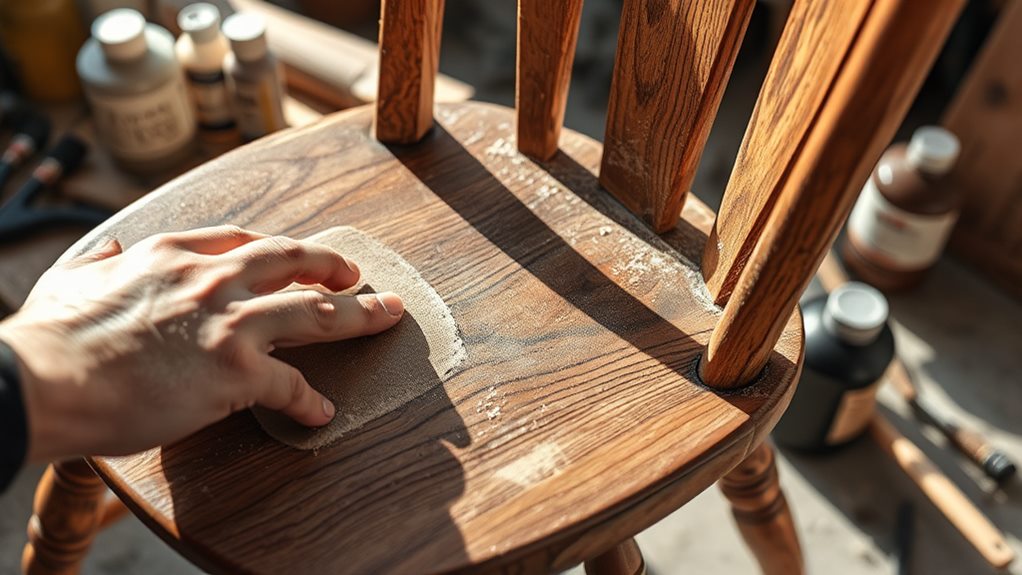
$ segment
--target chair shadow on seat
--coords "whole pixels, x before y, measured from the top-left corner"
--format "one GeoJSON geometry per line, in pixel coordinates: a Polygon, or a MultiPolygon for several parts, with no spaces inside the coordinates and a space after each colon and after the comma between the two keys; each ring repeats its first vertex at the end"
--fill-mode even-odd
{"type": "MultiPolygon", "coordinates": [[[[330,572],[414,571],[425,565],[461,564],[465,561],[464,540],[448,509],[464,491],[464,470],[450,448],[468,447],[470,436],[429,360],[429,347],[420,325],[409,314],[395,329],[377,336],[290,349],[281,358],[301,369],[313,386],[321,389],[329,378],[358,379],[352,388],[364,397],[375,394],[386,403],[388,384],[406,384],[414,378],[425,391],[410,401],[378,417],[317,451],[299,451],[269,438],[249,412],[237,414],[182,441],[161,449],[162,467],[169,485],[176,525],[187,558],[212,572],[235,571],[286,572],[299,557],[302,565],[330,572]],[[371,359],[392,350],[397,344],[403,353],[378,362],[371,359]],[[224,564],[225,557],[246,559],[244,565],[224,564]]],[[[336,399],[339,414],[346,404],[336,399]]]]}
{"type": "MultiPolygon", "coordinates": [[[[528,272],[580,311],[636,348],[682,376],[689,377],[693,373],[692,349],[701,346],[698,342],[637,299],[591,263],[526,205],[441,125],[437,124],[420,143],[408,146],[396,145],[388,146],[392,154],[436,196],[456,212],[476,230],[528,272]]],[[[616,213],[610,199],[601,195],[598,184],[591,173],[561,152],[551,163],[539,164],[540,169],[548,169],[551,177],[571,179],[564,185],[586,202],[646,241],[653,235],[620,213],[616,213]]]]}

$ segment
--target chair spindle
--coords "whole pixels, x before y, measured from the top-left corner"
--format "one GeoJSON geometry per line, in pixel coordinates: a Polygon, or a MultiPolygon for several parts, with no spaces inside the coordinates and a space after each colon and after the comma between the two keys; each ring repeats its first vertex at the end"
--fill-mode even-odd
{"type": "Polygon", "coordinates": [[[762,371],[797,301],[851,209],[859,188],[899,126],[965,0],[892,0],[874,3],[806,137],[766,221],[765,228],[712,335],[700,366],[701,379],[713,388],[732,388],[749,383],[762,371]]]}
{"type": "Polygon", "coordinates": [[[391,144],[409,144],[419,141],[433,126],[434,88],[438,67],[444,0],[383,0],[381,7],[379,80],[375,120],[376,139],[391,144]]]}
{"type": "Polygon", "coordinates": [[[767,220],[812,124],[867,14],[869,2],[818,2],[810,0],[795,0],[764,82],[742,143],[710,237],[706,244],[701,268],[709,291],[718,305],[723,305],[731,295],[740,274],[764,228],[767,220]]]}
{"type": "Polygon", "coordinates": [[[582,0],[518,0],[516,108],[518,150],[539,160],[548,160],[556,153],[564,116],[582,8],[582,0]]]}
{"type": "Polygon", "coordinates": [[[691,184],[754,5],[755,0],[624,0],[610,95],[600,182],[632,211],[646,219],[658,233],[668,230],[677,224],[685,196],[691,184]]]}

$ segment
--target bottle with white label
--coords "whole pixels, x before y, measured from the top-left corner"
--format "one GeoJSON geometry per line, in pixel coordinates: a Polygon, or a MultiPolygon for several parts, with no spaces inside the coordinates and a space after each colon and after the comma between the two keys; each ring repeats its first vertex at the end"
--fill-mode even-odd
{"type": "Polygon", "coordinates": [[[794,397],[773,432],[775,440],[784,446],[813,451],[827,451],[848,443],[863,434],[875,410],[877,388],[895,353],[893,333],[888,325],[888,304],[883,295],[873,287],[859,282],[848,282],[827,295],[813,299],[802,306],[805,336],[804,367],[794,397]]]}
{"type": "Polygon", "coordinates": [[[176,166],[192,154],[196,126],[182,71],[174,55],[174,39],[168,31],[154,24],[147,24],[141,13],[128,9],[117,9],[102,15],[93,22],[92,35],[78,54],[77,69],[85,90],[99,139],[116,162],[123,168],[136,173],[157,173],[176,166]]]}
{"type": "Polygon", "coordinates": [[[287,127],[283,111],[284,86],[282,67],[267,47],[265,22],[256,14],[238,13],[226,18],[222,31],[230,41],[231,51],[225,58],[224,69],[237,123],[243,139],[250,141],[287,127]]]}
{"type": "Polygon", "coordinates": [[[223,67],[224,60],[229,51],[228,41],[220,30],[220,13],[217,7],[208,3],[195,3],[182,8],[177,20],[182,32],[176,43],[177,58],[183,67],[196,113],[200,142],[211,151],[222,151],[238,142],[239,138],[228,94],[223,67]]]}
{"type": "Polygon", "coordinates": [[[949,131],[934,125],[917,129],[908,145],[900,144],[891,147],[881,158],[863,189],[849,218],[841,253],[849,270],[859,278],[885,291],[894,291],[911,287],[918,283],[939,258],[957,219],[962,196],[945,175],[953,168],[960,149],[958,139],[949,131]]]}

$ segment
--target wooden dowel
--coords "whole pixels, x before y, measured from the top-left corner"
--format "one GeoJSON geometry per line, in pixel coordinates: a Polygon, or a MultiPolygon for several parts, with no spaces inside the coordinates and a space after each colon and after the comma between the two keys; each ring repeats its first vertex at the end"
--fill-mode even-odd
{"type": "Polygon", "coordinates": [[[702,270],[709,291],[719,305],[723,305],[731,295],[742,271],[763,231],[785,181],[812,125],[868,12],[870,2],[823,2],[795,0],[760,92],[742,143],[702,260],[702,270]]]}
{"type": "Polygon", "coordinates": [[[799,297],[808,284],[847,215],[858,192],[884,147],[888,145],[965,0],[935,0],[928,2],[893,0],[873,4],[870,12],[787,177],[761,236],[713,333],[699,369],[704,383],[715,388],[732,388],[750,383],[762,371],[799,297]]]}
{"type": "Polygon", "coordinates": [[[128,508],[124,505],[122,501],[114,495],[109,494],[106,498],[102,505],[101,515],[99,524],[97,530],[102,531],[116,523],[126,516],[129,512],[128,508]]]}
{"type": "Polygon", "coordinates": [[[376,138],[382,142],[394,144],[410,144],[418,141],[432,128],[435,81],[438,69],[443,7],[443,0],[383,0],[381,7],[380,46],[380,68],[375,120],[376,138]]]}
{"type": "Polygon", "coordinates": [[[600,183],[633,212],[643,217],[660,233],[677,225],[685,196],[693,180],[701,155],[754,5],[754,0],[725,0],[709,3],[692,0],[624,0],[609,102],[600,183]]]}
{"type": "Polygon", "coordinates": [[[919,487],[930,500],[980,553],[988,563],[996,568],[1004,568],[1014,560],[1014,553],[1005,540],[1003,535],[941,471],[908,439],[899,432],[880,414],[876,413],[870,423],[869,432],[876,443],[895,460],[898,465],[919,487]]]}
{"type": "Polygon", "coordinates": [[[541,160],[547,160],[556,153],[564,116],[582,9],[582,0],[518,0],[516,104],[517,146],[521,152],[541,160]]]}

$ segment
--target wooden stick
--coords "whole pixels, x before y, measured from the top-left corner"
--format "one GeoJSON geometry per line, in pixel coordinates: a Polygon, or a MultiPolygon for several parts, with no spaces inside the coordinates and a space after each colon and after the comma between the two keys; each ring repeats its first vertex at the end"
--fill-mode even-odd
{"type": "Polygon", "coordinates": [[[574,54],[578,35],[583,0],[519,0],[518,8],[516,101],[517,145],[521,152],[541,160],[548,160],[556,153],[566,106],[574,54]]]}
{"type": "Polygon", "coordinates": [[[419,141],[433,125],[434,84],[438,66],[443,7],[443,0],[384,0],[381,7],[379,88],[374,126],[376,138],[382,142],[393,144],[409,144],[419,141]]]}
{"type": "Polygon", "coordinates": [[[847,215],[863,182],[896,130],[965,1],[961,0],[935,0],[931,2],[895,0],[874,4],[784,184],[761,237],[712,335],[699,369],[704,382],[713,388],[731,388],[744,385],[756,378],[763,369],[799,297],[808,284],[847,215]]]}
{"type": "MultiPolygon", "coordinates": [[[[266,20],[269,31],[267,37],[270,48],[287,68],[285,76],[289,89],[312,97],[336,110],[372,102],[376,99],[379,61],[379,49],[375,43],[329,25],[259,0],[231,0],[231,4],[238,10],[260,14],[266,20]]],[[[474,91],[472,86],[443,74],[438,74],[436,79],[435,98],[436,102],[460,102],[471,98],[474,91]]]]}
{"type": "Polygon", "coordinates": [[[875,442],[891,456],[903,471],[914,481],[933,503],[977,550],[989,564],[996,568],[1004,568],[1013,561],[1015,554],[1005,540],[1002,533],[984,516],[947,476],[942,473],[911,441],[899,433],[881,414],[875,413],[868,430],[875,442]]]}
{"type": "Polygon", "coordinates": [[[764,229],[768,218],[815,119],[868,12],[870,2],[821,2],[798,0],[794,3],[763,84],[741,146],[702,260],[702,270],[709,291],[719,305],[723,305],[731,295],[741,273],[764,229]]]}
{"type": "Polygon", "coordinates": [[[755,2],[751,0],[725,0],[709,3],[692,0],[659,1],[651,0],[624,0],[609,103],[600,182],[632,211],[643,217],[660,233],[677,225],[684,198],[693,180],[702,152],[755,2]]]}

